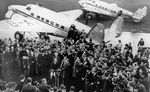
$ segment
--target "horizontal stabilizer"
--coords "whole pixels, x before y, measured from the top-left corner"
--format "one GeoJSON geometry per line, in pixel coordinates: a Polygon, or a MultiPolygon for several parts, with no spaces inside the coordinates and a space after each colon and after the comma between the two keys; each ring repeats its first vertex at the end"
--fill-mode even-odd
{"type": "Polygon", "coordinates": [[[147,14],[147,7],[146,6],[141,9],[140,8],[132,15],[134,16],[132,16],[134,21],[136,22],[140,22],[142,18],[143,19],[147,14]]]}

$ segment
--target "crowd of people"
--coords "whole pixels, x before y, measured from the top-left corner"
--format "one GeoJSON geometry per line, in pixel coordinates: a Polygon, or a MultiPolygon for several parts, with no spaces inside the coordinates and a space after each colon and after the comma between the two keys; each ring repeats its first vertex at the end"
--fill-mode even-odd
{"type": "MultiPolygon", "coordinates": [[[[149,62],[148,64],[149,56],[148,49],[146,50],[139,49],[136,55],[132,55],[132,43],[125,44],[124,49],[120,39],[117,44],[105,43],[104,40],[101,44],[97,45],[94,44],[91,38],[88,42],[85,38],[86,37],[84,33],[80,33],[80,37],[76,38],[76,36],[70,36],[61,42],[56,40],[52,41],[51,42],[50,38],[44,39],[44,37],[33,39],[25,38],[20,41],[16,40],[6,39],[1,41],[1,48],[2,58],[5,63],[11,63],[13,67],[13,62],[16,62],[22,74],[30,78],[26,78],[27,83],[23,85],[31,84],[34,85],[34,81],[33,83],[32,80],[38,82],[42,77],[42,82],[43,82],[49,85],[48,88],[50,92],[51,87],[55,89],[57,88],[57,92],[64,92],[64,90],[60,90],[62,86],[62,84],[66,91],[74,92],[75,91],[80,92],[84,91],[85,92],[134,92],[136,89],[139,92],[149,92],[149,85],[147,85],[148,80],[149,68],[149,62]],[[38,75],[40,79],[34,79],[38,75]]],[[[33,87],[33,89],[40,89],[38,85],[38,87],[33,87]]],[[[15,85],[15,83],[9,83],[7,84],[15,85]]],[[[3,89],[0,84],[0,90],[4,90],[3,89]]],[[[21,91],[24,92],[34,92],[32,91],[21,91]]],[[[6,83],[0,82],[1,85],[6,83]]],[[[39,91],[42,92],[48,92],[46,91],[39,91]]],[[[19,90],[23,90],[24,87],[19,90]]],[[[12,87],[15,88],[15,86],[12,87]]]]}
{"type": "MultiPolygon", "coordinates": [[[[46,78],[42,78],[41,81],[37,82],[39,81],[33,81],[31,77],[24,78],[26,77],[22,74],[20,76],[20,81],[16,82],[18,83],[11,81],[13,82],[8,82],[0,80],[0,92],[66,92],[66,89],[64,85],[63,84],[59,87],[48,85],[46,78]]],[[[75,90],[75,87],[73,86],[71,86],[69,91],[72,92],[76,91],[75,90]]]]}

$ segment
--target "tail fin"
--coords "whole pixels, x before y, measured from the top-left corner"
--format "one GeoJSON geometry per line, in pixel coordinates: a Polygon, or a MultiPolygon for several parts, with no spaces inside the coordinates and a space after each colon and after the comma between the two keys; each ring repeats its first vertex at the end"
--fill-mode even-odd
{"type": "Polygon", "coordinates": [[[112,35],[112,37],[118,38],[117,37],[121,36],[123,29],[124,24],[124,20],[123,17],[118,17],[112,24],[110,28],[109,27],[109,32],[108,33],[112,35]]]}
{"type": "Polygon", "coordinates": [[[134,13],[132,17],[133,17],[134,22],[140,22],[142,18],[143,19],[147,14],[147,7],[146,6],[141,9],[140,8],[134,13]]]}
{"type": "Polygon", "coordinates": [[[96,44],[98,44],[102,42],[103,40],[104,42],[104,25],[100,23],[97,23],[90,31],[87,36],[88,39],[92,39],[92,41],[96,44]]]}
{"type": "Polygon", "coordinates": [[[117,39],[121,36],[123,31],[124,21],[123,17],[119,16],[121,17],[119,17],[114,21],[109,29],[106,29],[105,34],[105,42],[112,42],[116,39],[117,39]]]}
{"type": "Polygon", "coordinates": [[[146,6],[142,8],[144,18],[147,14],[147,7],[146,6]]]}

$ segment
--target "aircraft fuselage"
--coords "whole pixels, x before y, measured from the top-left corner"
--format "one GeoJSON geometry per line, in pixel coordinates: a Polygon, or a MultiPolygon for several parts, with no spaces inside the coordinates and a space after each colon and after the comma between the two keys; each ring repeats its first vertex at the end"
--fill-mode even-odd
{"type": "MultiPolygon", "coordinates": [[[[8,7],[8,11],[5,16],[6,18],[10,18],[11,19],[15,18],[17,19],[17,17],[14,16],[16,15],[20,15],[23,16],[24,19],[23,19],[28,25],[32,24],[35,25],[33,24],[39,25],[40,29],[36,31],[39,32],[45,32],[50,34],[53,35],[66,38],[68,34],[68,31],[71,25],[74,24],[79,31],[85,30],[89,31],[90,28],[86,26],[86,27],[82,24],[74,20],[72,20],[69,18],[67,18],[61,14],[50,10],[45,8],[41,6],[30,4],[29,4],[25,6],[17,5],[12,5],[8,7]],[[81,24],[81,28],[80,26],[81,24]],[[85,27],[82,27],[83,26],[85,27]]],[[[10,24],[10,25],[15,26],[20,25],[16,22],[11,21],[10,24]]],[[[21,17],[18,17],[18,19],[19,18],[21,17]]],[[[23,29],[22,31],[24,31],[23,29]]]]}
{"type": "Polygon", "coordinates": [[[109,3],[99,0],[80,0],[79,3],[84,11],[96,14],[96,15],[98,14],[101,16],[99,17],[104,16],[114,18],[118,17],[118,12],[121,11],[122,11],[122,12],[121,16],[122,15],[124,19],[129,20],[133,20],[135,22],[140,22],[143,17],[146,16],[147,8],[147,7],[141,9],[141,11],[138,10],[138,11],[134,13],[125,9],[119,7],[117,4],[113,3],[109,3]]]}

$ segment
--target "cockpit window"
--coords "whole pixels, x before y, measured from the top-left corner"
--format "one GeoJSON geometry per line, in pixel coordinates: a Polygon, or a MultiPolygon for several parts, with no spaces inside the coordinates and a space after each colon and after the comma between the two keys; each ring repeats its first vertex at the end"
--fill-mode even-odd
{"type": "Polygon", "coordinates": [[[31,9],[31,7],[27,7],[26,9],[30,11],[31,9]]]}

